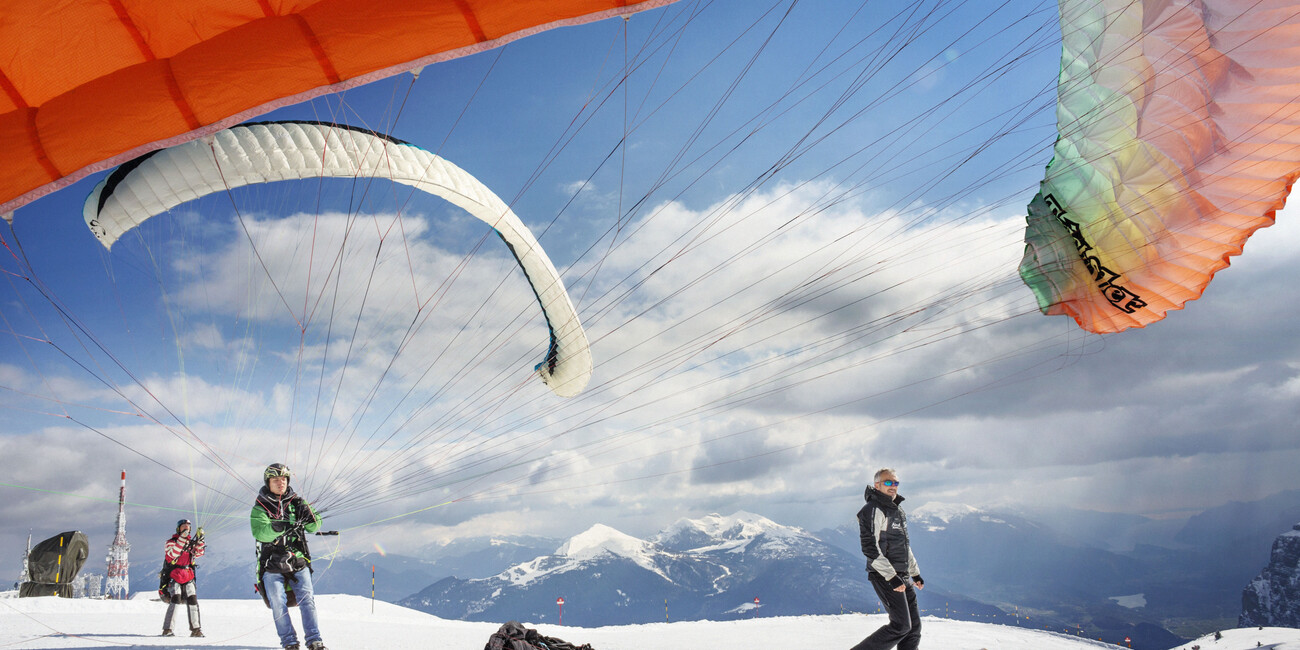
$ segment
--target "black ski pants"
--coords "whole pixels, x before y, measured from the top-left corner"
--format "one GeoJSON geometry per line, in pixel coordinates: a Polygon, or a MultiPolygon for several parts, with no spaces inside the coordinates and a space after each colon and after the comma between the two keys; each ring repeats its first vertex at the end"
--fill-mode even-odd
{"type": "Polygon", "coordinates": [[[903,592],[894,591],[884,580],[878,578],[875,573],[870,573],[869,579],[889,617],[889,624],[884,625],[851,649],[854,650],[902,650],[918,650],[921,633],[921,622],[914,588],[909,582],[903,592]]]}

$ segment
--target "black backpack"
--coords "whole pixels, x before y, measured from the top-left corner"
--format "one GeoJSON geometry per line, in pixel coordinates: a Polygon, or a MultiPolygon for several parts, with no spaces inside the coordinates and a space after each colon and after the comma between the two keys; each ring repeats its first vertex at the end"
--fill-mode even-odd
{"type": "Polygon", "coordinates": [[[578,646],[557,638],[541,635],[537,630],[526,628],[516,621],[510,621],[503,625],[496,632],[492,634],[484,650],[593,650],[589,643],[578,646]]]}
{"type": "Polygon", "coordinates": [[[170,572],[178,566],[169,561],[166,556],[166,552],[164,552],[162,564],[159,574],[159,587],[158,591],[161,601],[165,603],[170,603],[170,594],[167,588],[171,582],[170,572]]]}
{"type": "Polygon", "coordinates": [[[159,573],[159,587],[158,592],[163,603],[170,603],[170,594],[167,589],[168,586],[171,581],[170,573],[177,566],[167,561],[164,557],[162,567],[159,573]]]}

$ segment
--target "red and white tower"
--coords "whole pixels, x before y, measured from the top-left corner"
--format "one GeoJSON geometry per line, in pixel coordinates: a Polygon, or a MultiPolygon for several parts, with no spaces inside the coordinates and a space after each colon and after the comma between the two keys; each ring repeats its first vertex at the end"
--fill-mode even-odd
{"type": "Polygon", "coordinates": [[[105,582],[105,593],[109,598],[120,599],[126,599],[129,593],[128,569],[129,565],[128,557],[130,546],[126,539],[125,526],[124,498],[125,494],[125,469],[121,474],[121,485],[119,495],[119,511],[117,517],[116,534],[111,545],[106,559],[107,567],[107,576],[105,582]]]}

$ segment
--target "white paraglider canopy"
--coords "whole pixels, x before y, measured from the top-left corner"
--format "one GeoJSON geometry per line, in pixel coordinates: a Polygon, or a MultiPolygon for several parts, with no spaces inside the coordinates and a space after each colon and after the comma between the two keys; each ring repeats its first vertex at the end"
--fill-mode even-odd
{"type": "Polygon", "coordinates": [[[331,123],[277,122],[247,124],[221,131],[209,139],[197,140],[155,152],[124,165],[99,183],[84,203],[84,218],[94,234],[107,248],[137,225],[172,208],[210,194],[257,183],[315,178],[384,178],[439,196],[491,226],[512,252],[533,289],[550,330],[550,343],[546,357],[535,369],[553,393],[567,398],[579,394],[590,380],[593,365],[588,341],[577,312],[557,271],[534,236],[513,211],[487,187],[459,167],[424,149],[377,133],[331,123]]]}

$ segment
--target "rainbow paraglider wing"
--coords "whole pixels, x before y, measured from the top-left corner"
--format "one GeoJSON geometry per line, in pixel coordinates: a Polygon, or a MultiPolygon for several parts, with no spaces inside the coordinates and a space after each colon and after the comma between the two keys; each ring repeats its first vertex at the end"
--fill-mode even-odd
{"type": "Polygon", "coordinates": [[[1254,231],[1272,224],[1300,170],[1300,4],[1291,0],[1060,0],[1063,49],[1057,113],[1059,137],[1041,189],[1029,207],[1026,249],[1020,272],[1046,314],[1070,314],[1084,329],[1101,333],[1146,326],[1201,295],[1214,273],[1228,265],[1254,231]]]}

